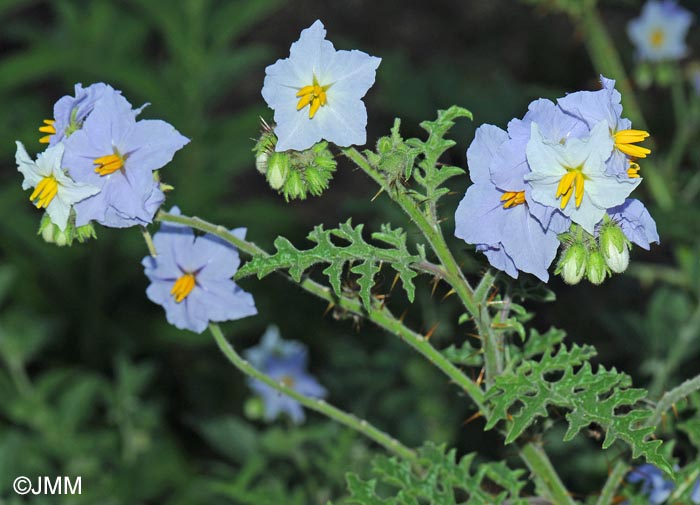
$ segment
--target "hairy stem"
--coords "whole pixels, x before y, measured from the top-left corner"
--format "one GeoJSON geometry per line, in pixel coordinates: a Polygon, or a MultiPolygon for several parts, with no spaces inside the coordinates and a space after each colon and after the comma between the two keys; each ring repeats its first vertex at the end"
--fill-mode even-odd
{"type": "Polygon", "coordinates": [[[596,505],[612,505],[616,492],[620,485],[627,471],[628,467],[626,463],[622,461],[618,461],[612,469],[597,501],[596,500],[596,505]]]}
{"type": "Polygon", "coordinates": [[[211,323],[209,328],[219,348],[230,362],[243,373],[260,381],[279,392],[292,398],[304,406],[328,417],[360,433],[384,447],[388,450],[414,463],[418,461],[414,451],[401,444],[400,442],[381,431],[363,419],[360,419],[333,406],[321,399],[311,398],[306,396],[265,374],[259,371],[239,355],[225,337],[217,324],[211,323]]]}
{"type": "Polygon", "coordinates": [[[668,391],[662,396],[655,409],[652,416],[648,419],[646,424],[649,426],[657,426],[660,422],[663,416],[675,403],[688,396],[692,393],[700,389],[700,375],[687,380],[676,387],[668,391]]]}
{"type": "Polygon", "coordinates": [[[485,382],[488,388],[492,385],[494,380],[503,370],[502,355],[497,337],[491,326],[490,318],[486,304],[475,298],[473,291],[446,243],[437,219],[429,212],[429,217],[422,212],[415,201],[406,192],[392,189],[383,175],[371,165],[363,155],[354,148],[343,148],[342,152],[377,183],[404,211],[424,235],[446,272],[445,280],[450,284],[457,294],[465,308],[472,318],[481,337],[485,364],[485,382]]]}
{"type": "Polygon", "coordinates": [[[541,493],[546,491],[548,494],[544,497],[559,505],[575,505],[575,502],[561,480],[542,447],[533,443],[528,443],[520,449],[520,456],[534,475],[539,485],[538,487],[541,493]]]}

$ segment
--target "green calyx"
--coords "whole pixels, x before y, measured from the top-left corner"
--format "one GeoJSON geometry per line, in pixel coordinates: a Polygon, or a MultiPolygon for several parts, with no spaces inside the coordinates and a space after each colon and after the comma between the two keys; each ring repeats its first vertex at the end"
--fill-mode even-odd
{"type": "Polygon", "coordinates": [[[278,152],[274,150],[277,140],[271,128],[263,122],[263,131],[253,150],[256,156],[256,167],[259,172],[265,175],[269,185],[273,189],[284,195],[286,202],[297,199],[302,200],[306,199],[308,195],[319,196],[327,189],[336,169],[337,164],[327,142],[323,141],[304,151],[291,151],[278,152]]]}
{"type": "Polygon", "coordinates": [[[623,273],[627,268],[629,264],[629,253],[630,243],[618,225],[607,217],[601,227],[599,238],[599,246],[602,254],[609,269],[615,273],[623,273]]]}
{"type": "Polygon", "coordinates": [[[63,231],[56,225],[51,220],[46,213],[42,218],[41,223],[37,234],[41,236],[47,243],[52,243],[60,247],[67,246],[71,246],[76,239],[79,243],[83,243],[90,239],[97,238],[94,226],[90,223],[86,225],[78,227],[75,226],[75,218],[74,211],[71,211],[71,216],[66,227],[63,231]]]}

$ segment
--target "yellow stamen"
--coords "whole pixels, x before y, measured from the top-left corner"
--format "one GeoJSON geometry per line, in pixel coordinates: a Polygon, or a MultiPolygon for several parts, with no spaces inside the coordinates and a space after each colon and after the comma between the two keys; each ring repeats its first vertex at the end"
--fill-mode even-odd
{"type": "Polygon", "coordinates": [[[502,196],[500,200],[504,202],[502,206],[506,209],[525,203],[525,191],[518,191],[512,192],[505,192],[502,196]]]}
{"type": "Polygon", "coordinates": [[[280,380],[281,383],[286,386],[290,388],[293,388],[295,384],[295,379],[288,375],[284,375],[280,380]]]}
{"type": "Polygon", "coordinates": [[[296,97],[300,98],[297,104],[297,110],[300,110],[310,104],[309,113],[309,119],[313,118],[320,107],[327,105],[327,96],[326,92],[330,85],[321,86],[314,75],[312,84],[301,88],[299,90],[296,94],[296,97]]]}
{"type": "Polygon", "coordinates": [[[177,279],[174,284],[170,292],[175,298],[176,303],[182,302],[191,292],[194,288],[196,284],[196,280],[194,275],[190,273],[186,273],[177,279]]]}
{"type": "Polygon", "coordinates": [[[43,121],[44,125],[39,128],[38,131],[44,133],[48,133],[48,135],[41,137],[39,140],[40,143],[49,143],[51,135],[55,134],[56,132],[54,125],[55,121],[47,119],[43,121]]]}
{"type": "Polygon", "coordinates": [[[627,130],[620,130],[614,134],[615,147],[622,152],[634,158],[645,158],[652,150],[639,146],[633,144],[644,141],[649,135],[647,131],[629,129],[627,130]]]}
{"type": "Polygon", "coordinates": [[[35,202],[36,207],[40,209],[47,207],[58,193],[58,181],[52,176],[46,176],[37,185],[29,198],[31,202],[35,202]]]}
{"type": "Polygon", "coordinates": [[[562,198],[560,206],[563,210],[567,206],[572,196],[575,196],[575,204],[577,208],[581,205],[583,199],[585,187],[585,177],[579,168],[577,169],[569,169],[565,175],[560,180],[555,197],[557,198],[561,197],[562,198]]]}
{"type": "Polygon", "coordinates": [[[627,171],[627,174],[629,178],[640,178],[639,172],[640,168],[639,164],[630,160],[629,165],[629,167],[627,171]]]}
{"type": "Polygon", "coordinates": [[[102,176],[108,175],[113,173],[123,168],[124,164],[124,158],[120,155],[115,153],[97,158],[92,162],[96,165],[95,172],[102,176]]]}
{"type": "Polygon", "coordinates": [[[657,48],[663,44],[665,40],[665,33],[662,29],[658,28],[651,32],[649,39],[651,45],[657,48]]]}

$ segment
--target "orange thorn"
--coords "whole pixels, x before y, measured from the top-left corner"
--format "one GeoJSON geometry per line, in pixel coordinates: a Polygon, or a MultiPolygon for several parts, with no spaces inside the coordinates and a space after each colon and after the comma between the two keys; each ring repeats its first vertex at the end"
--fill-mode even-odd
{"type": "Polygon", "coordinates": [[[450,289],[450,291],[449,291],[442,297],[441,301],[443,301],[449,297],[450,296],[456,293],[454,289],[450,289]]]}
{"type": "Polygon", "coordinates": [[[437,286],[439,282],[439,278],[435,277],[432,282],[433,286],[431,292],[431,297],[434,296],[437,286]]]}
{"type": "Polygon", "coordinates": [[[405,309],[401,316],[398,319],[398,321],[402,323],[408,312],[408,309],[405,309]]]}
{"type": "Polygon", "coordinates": [[[433,325],[424,337],[427,340],[429,340],[439,325],[441,323],[438,321],[433,325]]]}
{"type": "Polygon", "coordinates": [[[323,317],[324,317],[334,308],[335,304],[334,302],[329,302],[329,303],[322,316],[323,317]]]}
{"type": "Polygon", "coordinates": [[[674,413],[675,419],[678,420],[678,411],[676,406],[674,402],[671,407],[674,413]]]}
{"type": "Polygon", "coordinates": [[[471,416],[461,424],[464,425],[462,426],[466,425],[482,416],[483,414],[479,411],[476,412],[476,413],[471,416]]]}
{"type": "Polygon", "coordinates": [[[467,335],[478,340],[481,340],[481,336],[477,334],[472,333],[468,333],[467,335]]]}
{"type": "Polygon", "coordinates": [[[484,377],[485,373],[485,369],[483,366],[480,371],[479,375],[476,381],[477,386],[481,386],[481,385],[483,382],[484,377]]]}
{"type": "Polygon", "coordinates": [[[498,292],[498,289],[494,289],[493,293],[490,295],[487,301],[487,303],[491,303],[496,296],[498,292]]]}
{"type": "Polygon", "coordinates": [[[399,273],[396,273],[396,274],[392,283],[389,292],[392,293],[400,277],[399,273]]]}
{"type": "Polygon", "coordinates": [[[376,198],[378,198],[380,195],[384,190],[384,188],[380,188],[378,192],[371,198],[371,202],[374,202],[376,198]]]}

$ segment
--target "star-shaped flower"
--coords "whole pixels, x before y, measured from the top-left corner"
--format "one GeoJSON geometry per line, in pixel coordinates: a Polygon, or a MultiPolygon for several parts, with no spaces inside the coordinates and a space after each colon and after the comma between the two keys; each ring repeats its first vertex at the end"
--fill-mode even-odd
{"type": "Polygon", "coordinates": [[[635,46],[640,59],[655,62],[667,60],[678,60],[685,56],[688,50],[685,41],[686,34],[693,20],[692,14],[677,4],[675,0],[665,0],[661,1],[651,0],[645,4],[639,17],[631,21],[628,25],[628,34],[635,46]]]}
{"type": "MultiPolygon", "coordinates": [[[[195,237],[193,229],[179,224],[163,223],[159,232],[154,234],[153,241],[157,253],[157,257],[147,256],[142,261],[146,276],[152,281],[146,292],[150,300],[165,307],[167,321],[178,328],[201,333],[207,328],[209,322],[220,322],[239,319],[257,314],[252,295],[244,291],[231,279],[238,269],[240,262],[238,251],[230,244],[211,234],[195,237]]],[[[245,228],[231,230],[239,239],[245,236],[245,228]]],[[[175,206],[169,213],[179,215],[179,209],[175,206]]]]}
{"type": "Polygon", "coordinates": [[[136,120],[134,110],[124,110],[120,95],[107,95],[100,100],[81,128],[65,140],[65,149],[64,165],[75,180],[95,185],[101,189],[98,194],[76,205],[76,225],[81,226],[93,220],[106,226],[120,228],[151,223],[156,211],[164,200],[164,196],[153,176],[153,171],[158,170],[171,161],[175,152],[190,142],[169,124],[159,120],[136,120]]]}
{"type": "Polygon", "coordinates": [[[537,124],[532,122],[531,138],[527,145],[527,160],[532,172],[524,176],[532,187],[532,196],[534,200],[546,206],[553,207],[559,206],[563,214],[592,234],[596,225],[603,217],[608,208],[622,204],[642,179],[632,178],[623,181],[606,172],[606,160],[610,157],[613,147],[613,142],[607,121],[600,121],[591,131],[590,137],[583,139],[576,138],[568,139],[564,144],[549,142],[544,139],[537,124]]]}
{"type": "Polygon", "coordinates": [[[23,189],[35,188],[29,199],[39,208],[45,208],[50,219],[61,231],[65,231],[70,215],[71,207],[75,204],[98,193],[100,188],[87,184],[74,182],[61,168],[61,164],[64,152],[63,143],[47,148],[45,152],[39,154],[36,161],[32,160],[22,143],[17,141],[16,161],[19,171],[24,175],[23,189]]]}
{"type": "Polygon", "coordinates": [[[363,145],[366,141],[367,112],[362,99],[374,82],[376,70],[382,60],[357,50],[347,51],[336,51],[332,43],[325,39],[326,31],[321,21],[317,20],[308,28],[302,31],[299,40],[291,45],[289,58],[282,59],[267,67],[262,94],[269,107],[275,111],[274,118],[276,125],[274,131],[278,138],[277,151],[293,150],[302,151],[323,139],[340,146],[363,145]]]}

